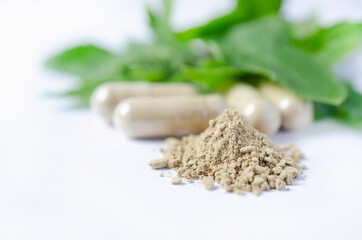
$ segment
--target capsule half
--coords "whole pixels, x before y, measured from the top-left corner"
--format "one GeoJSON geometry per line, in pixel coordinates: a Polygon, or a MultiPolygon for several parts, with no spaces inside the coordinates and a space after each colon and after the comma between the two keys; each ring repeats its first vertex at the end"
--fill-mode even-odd
{"type": "Polygon", "coordinates": [[[245,84],[237,84],[231,88],[228,92],[226,96],[226,102],[228,106],[236,110],[245,117],[249,124],[253,127],[266,134],[271,135],[277,132],[281,125],[281,117],[280,113],[276,107],[262,96],[255,88],[249,85],[245,84]]]}
{"type": "Polygon", "coordinates": [[[91,97],[91,107],[95,112],[109,123],[112,123],[112,117],[114,109],[118,103],[125,99],[129,97],[145,96],[149,96],[188,95],[193,95],[197,93],[196,89],[190,84],[184,83],[159,83],[137,82],[109,82],[103,84],[96,88],[91,97]]]}
{"type": "Polygon", "coordinates": [[[313,103],[310,101],[305,101],[301,99],[293,93],[283,88],[273,84],[263,84],[260,88],[261,94],[278,108],[281,113],[282,117],[282,127],[287,130],[297,130],[302,128],[312,122],[314,113],[313,103]]]}
{"type": "Polygon", "coordinates": [[[181,96],[147,97],[129,98],[121,102],[116,108],[113,115],[113,123],[116,128],[121,130],[128,136],[132,138],[141,138],[164,137],[173,136],[178,137],[186,135],[199,133],[206,129],[209,121],[222,113],[225,108],[225,104],[221,96],[217,95],[207,95],[205,96],[181,96]]]}

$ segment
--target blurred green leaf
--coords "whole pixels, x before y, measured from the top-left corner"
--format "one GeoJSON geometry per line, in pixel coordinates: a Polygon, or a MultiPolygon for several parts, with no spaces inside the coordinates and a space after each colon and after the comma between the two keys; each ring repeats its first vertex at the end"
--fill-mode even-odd
{"type": "Polygon", "coordinates": [[[156,11],[149,7],[147,8],[147,12],[149,21],[149,25],[153,31],[153,37],[155,38],[155,42],[157,43],[173,45],[178,46],[176,45],[181,45],[179,41],[176,37],[175,34],[171,28],[170,23],[170,19],[172,8],[172,0],[163,0],[163,8],[157,11],[156,11]]]}
{"type": "Polygon", "coordinates": [[[314,119],[317,120],[321,120],[327,118],[329,118],[333,116],[337,108],[336,106],[330,105],[323,103],[315,102],[314,105],[314,119]]]}
{"type": "Polygon", "coordinates": [[[109,52],[103,49],[93,45],[85,45],[83,46],[78,46],[67,50],[61,53],[50,59],[45,63],[48,68],[81,76],[101,76],[108,75],[115,69],[113,64],[116,58],[116,56],[109,52]]]}
{"type": "Polygon", "coordinates": [[[241,76],[245,74],[244,72],[234,68],[226,66],[221,67],[211,68],[196,67],[192,68],[188,68],[186,72],[186,76],[195,83],[200,84],[209,92],[213,91],[222,92],[226,91],[230,87],[237,82],[236,78],[241,76]]]}
{"type": "Polygon", "coordinates": [[[325,66],[314,59],[313,56],[294,47],[289,41],[288,26],[280,18],[274,17],[269,17],[243,24],[232,29],[221,43],[221,47],[225,55],[225,59],[230,65],[238,68],[246,72],[263,75],[279,83],[297,94],[303,98],[325,103],[337,105],[342,103],[346,96],[344,85],[337,81],[329,69],[325,66]]]}
{"type": "Polygon", "coordinates": [[[235,9],[229,13],[225,15],[218,18],[214,19],[202,26],[196,27],[177,34],[178,38],[183,41],[187,41],[196,38],[217,38],[223,36],[229,29],[237,24],[245,22],[271,14],[274,14],[278,12],[280,8],[282,0],[238,0],[235,9]]]}
{"type": "Polygon", "coordinates": [[[353,89],[351,85],[349,85],[348,88],[348,92],[349,92],[348,96],[346,100],[341,106],[337,108],[334,114],[335,118],[336,118],[340,121],[350,125],[362,125],[362,94],[353,89]]]}
{"type": "Polygon", "coordinates": [[[348,92],[348,96],[346,100],[338,107],[325,104],[321,104],[319,103],[315,104],[315,119],[318,120],[331,117],[343,123],[348,125],[358,127],[362,127],[362,94],[353,89],[354,88],[350,85],[347,86],[348,92]]]}
{"type": "Polygon", "coordinates": [[[305,51],[315,54],[316,57],[322,61],[328,64],[332,64],[336,63],[357,47],[362,44],[362,23],[350,23],[344,22],[333,26],[329,28],[322,28],[318,31],[311,35],[303,39],[298,39],[294,42],[297,46],[305,51]]]}
{"type": "Polygon", "coordinates": [[[291,29],[292,38],[297,41],[303,40],[311,36],[321,29],[321,28],[315,17],[311,17],[302,22],[290,25],[291,29]]]}

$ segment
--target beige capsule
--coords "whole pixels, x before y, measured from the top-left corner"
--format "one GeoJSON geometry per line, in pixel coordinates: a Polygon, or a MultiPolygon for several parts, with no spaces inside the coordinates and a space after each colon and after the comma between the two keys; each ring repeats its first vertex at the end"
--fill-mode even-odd
{"type": "Polygon", "coordinates": [[[302,128],[312,122],[314,113],[313,107],[313,103],[310,101],[305,101],[301,99],[291,92],[283,88],[273,84],[267,83],[269,84],[264,84],[260,87],[260,91],[262,95],[275,105],[280,111],[282,116],[282,127],[287,130],[297,130],[302,128]]]}
{"type": "Polygon", "coordinates": [[[245,84],[237,84],[230,89],[226,95],[226,102],[228,106],[237,110],[240,114],[244,115],[247,120],[251,126],[266,134],[271,135],[277,132],[281,125],[281,117],[280,113],[276,107],[262,96],[260,94],[255,88],[249,85],[245,84]]]}
{"type": "Polygon", "coordinates": [[[91,107],[96,113],[107,121],[107,122],[112,123],[112,117],[114,109],[118,103],[125,99],[129,97],[146,96],[156,96],[179,95],[193,95],[197,93],[196,89],[190,84],[184,83],[159,83],[137,82],[109,82],[103,84],[96,88],[91,97],[91,107]]]}
{"type": "Polygon", "coordinates": [[[175,96],[153,97],[140,97],[128,98],[117,105],[113,115],[113,123],[116,128],[121,130],[128,136],[134,138],[142,138],[163,137],[174,136],[178,137],[190,134],[199,133],[207,128],[209,120],[213,119],[222,113],[225,108],[225,103],[221,96],[214,94],[213,95],[195,96],[175,96]]]}

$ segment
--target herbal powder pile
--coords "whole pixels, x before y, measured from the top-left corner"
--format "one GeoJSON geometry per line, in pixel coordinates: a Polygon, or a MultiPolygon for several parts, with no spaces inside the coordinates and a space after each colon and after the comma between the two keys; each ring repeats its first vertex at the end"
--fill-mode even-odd
{"type": "Polygon", "coordinates": [[[242,194],[246,191],[259,195],[263,191],[271,189],[283,190],[285,186],[293,184],[293,179],[298,177],[301,173],[301,168],[298,161],[303,157],[300,151],[292,144],[288,144],[282,148],[276,147],[266,135],[249,126],[242,116],[235,111],[229,109],[215,119],[210,121],[208,128],[199,135],[192,135],[186,136],[179,140],[175,138],[169,138],[165,140],[168,147],[163,150],[164,158],[150,161],[151,168],[171,168],[177,172],[177,180],[183,178],[190,182],[196,179],[201,179],[206,189],[212,189],[215,182],[219,183],[224,190],[228,192],[234,192],[238,194],[242,194]]]}

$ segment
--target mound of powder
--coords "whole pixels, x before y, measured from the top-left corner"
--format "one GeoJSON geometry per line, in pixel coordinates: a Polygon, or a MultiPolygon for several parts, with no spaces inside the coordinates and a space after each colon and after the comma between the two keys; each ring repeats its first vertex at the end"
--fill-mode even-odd
{"type": "Polygon", "coordinates": [[[177,172],[177,179],[183,178],[190,182],[196,179],[202,180],[206,189],[212,189],[215,181],[220,184],[223,189],[228,192],[234,192],[238,194],[243,194],[245,190],[251,192],[257,195],[264,191],[271,189],[283,190],[285,186],[293,184],[293,179],[298,177],[301,173],[301,168],[298,161],[302,158],[301,152],[292,144],[288,144],[282,148],[275,146],[267,136],[248,125],[244,118],[235,111],[228,109],[221,115],[215,119],[210,121],[209,126],[205,131],[198,135],[191,135],[184,137],[180,140],[175,138],[169,138],[165,140],[168,147],[163,150],[164,158],[153,160],[148,164],[155,168],[171,168],[177,172]]]}

